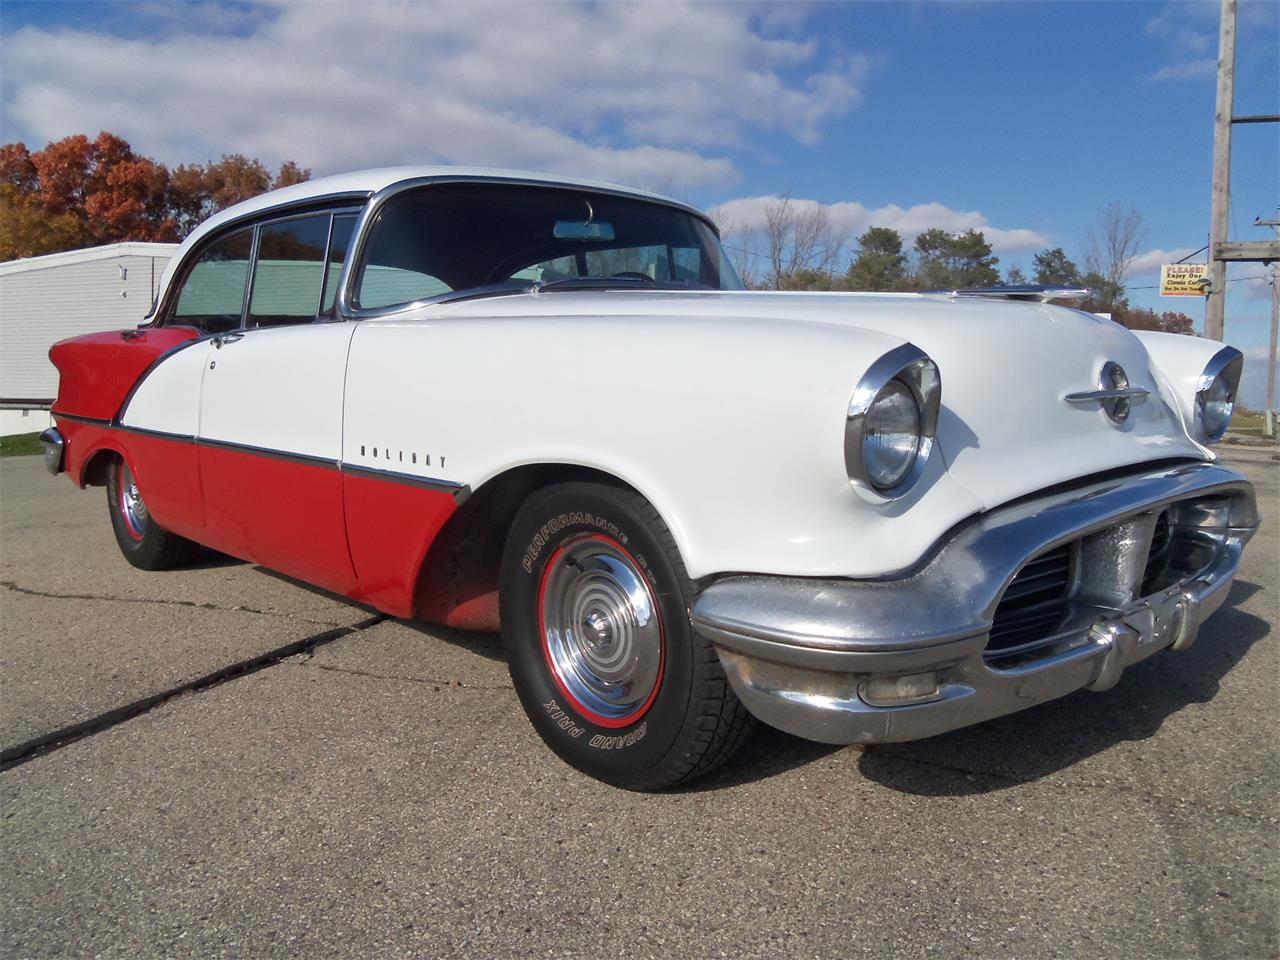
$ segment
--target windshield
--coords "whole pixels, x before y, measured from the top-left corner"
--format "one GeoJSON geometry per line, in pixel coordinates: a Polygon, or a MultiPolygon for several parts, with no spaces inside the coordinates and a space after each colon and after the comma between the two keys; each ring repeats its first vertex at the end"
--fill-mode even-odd
{"type": "Polygon", "coordinates": [[[595,285],[612,277],[622,286],[673,288],[742,289],[742,284],[722,251],[714,231],[700,218],[665,204],[576,189],[508,184],[447,183],[426,186],[391,198],[378,213],[365,244],[357,279],[356,305],[362,309],[385,307],[483,287],[527,287],[533,283],[572,285],[573,280],[595,285]]]}

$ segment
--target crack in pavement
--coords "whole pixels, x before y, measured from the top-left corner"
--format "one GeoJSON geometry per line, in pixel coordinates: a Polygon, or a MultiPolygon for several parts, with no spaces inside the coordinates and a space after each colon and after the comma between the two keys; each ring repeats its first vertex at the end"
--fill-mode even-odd
{"type": "Polygon", "coordinates": [[[302,662],[301,666],[367,678],[429,684],[438,688],[443,687],[459,689],[483,691],[511,691],[515,689],[512,684],[491,685],[468,683],[457,680],[447,680],[432,678],[382,674],[351,668],[313,662],[309,659],[302,662]]]}
{"type": "Polygon", "coordinates": [[[32,739],[16,746],[0,751],[0,773],[97,734],[153,710],[179,695],[200,692],[276,665],[291,657],[312,652],[321,646],[372,627],[389,619],[388,615],[378,614],[348,627],[336,627],[289,643],[262,654],[236,662],[194,679],[32,739]]]}
{"type": "Polygon", "coordinates": [[[319,626],[337,626],[330,622],[322,621],[285,612],[261,610],[242,606],[227,607],[211,603],[201,603],[193,601],[169,599],[137,597],[120,597],[103,595],[47,592],[21,586],[12,581],[0,580],[0,587],[22,595],[41,598],[128,603],[149,604],[228,612],[240,612],[294,620],[319,626]]]}

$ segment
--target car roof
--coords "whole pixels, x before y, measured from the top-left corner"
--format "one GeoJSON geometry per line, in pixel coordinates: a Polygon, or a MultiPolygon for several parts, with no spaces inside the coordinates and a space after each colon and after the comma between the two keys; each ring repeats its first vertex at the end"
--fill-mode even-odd
{"type": "Polygon", "coordinates": [[[418,165],[376,168],[322,177],[268,192],[229,207],[209,218],[188,235],[167,265],[157,290],[158,294],[153,309],[162,301],[173,277],[188,252],[206,236],[226,224],[278,207],[284,207],[341,196],[363,200],[394,184],[431,178],[552,184],[606,191],[660,202],[685,209],[702,219],[706,219],[705,214],[686,204],[658,194],[622,185],[519,170],[453,165],[418,165]]]}
{"type": "Polygon", "coordinates": [[[686,207],[687,205],[655,193],[615,184],[518,170],[450,165],[422,165],[377,168],[323,177],[268,192],[227,208],[207,220],[194,231],[188,240],[198,238],[225,223],[278,206],[291,205],[343,194],[370,196],[387,187],[407,181],[429,178],[447,178],[546,183],[614,192],[686,207]]]}

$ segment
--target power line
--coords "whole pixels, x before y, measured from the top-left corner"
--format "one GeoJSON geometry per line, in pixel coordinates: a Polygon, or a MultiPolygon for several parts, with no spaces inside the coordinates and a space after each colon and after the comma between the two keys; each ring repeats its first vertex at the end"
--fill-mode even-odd
{"type": "MultiPolygon", "coordinates": [[[[1265,275],[1257,275],[1243,277],[1229,278],[1226,283],[1263,279],[1262,280],[1270,279],[1265,275]]],[[[1125,286],[1126,292],[1132,290],[1143,290],[1158,289],[1160,285],[1141,286],[1125,286]]]]}

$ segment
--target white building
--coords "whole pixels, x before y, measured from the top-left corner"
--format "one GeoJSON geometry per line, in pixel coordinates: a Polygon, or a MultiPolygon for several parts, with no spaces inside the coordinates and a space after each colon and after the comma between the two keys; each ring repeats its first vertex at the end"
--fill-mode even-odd
{"type": "Polygon", "coordinates": [[[50,424],[48,409],[57,393],[57,372],[48,359],[49,348],[58,341],[83,334],[136,327],[150,310],[162,272],[178,244],[124,242],[0,263],[0,436],[40,431],[50,424]]]}

